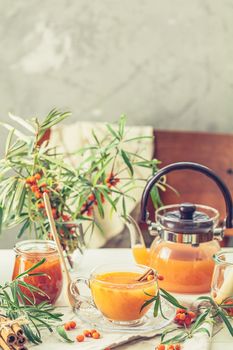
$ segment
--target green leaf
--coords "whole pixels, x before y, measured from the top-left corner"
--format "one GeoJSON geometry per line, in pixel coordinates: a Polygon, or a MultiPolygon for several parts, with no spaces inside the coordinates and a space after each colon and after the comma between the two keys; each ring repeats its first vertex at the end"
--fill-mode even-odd
{"type": "Polygon", "coordinates": [[[35,133],[35,130],[31,124],[25,120],[20,117],[14,115],[10,113],[9,112],[9,117],[14,121],[16,122],[23,127],[33,133],[35,133]]]}
{"type": "MultiPolygon", "coordinates": [[[[147,306],[154,302],[155,300],[156,302],[156,297],[152,297],[152,298],[144,302],[140,309],[140,312],[147,306]]],[[[145,291],[144,293],[146,294],[145,291]]]]}
{"type": "Polygon", "coordinates": [[[101,196],[99,192],[95,190],[94,192],[97,202],[98,210],[101,217],[102,218],[104,218],[104,211],[102,203],[101,196]]]}
{"type": "Polygon", "coordinates": [[[130,162],[130,160],[127,154],[124,150],[123,150],[120,151],[122,157],[130,172],[131,176],[133,176],[134,172],[133,168],[130,162]]]}
{"type": "Polygon", "coordinates": [[[3,209],[0,205],[0,235],[2,231],[2,227],[3,215],[3,209]]]}
{"type": "Polygon", "coordinates": [[[46,258],[44,258],[37,263],[28,269],[26,270],[22,273],[17,276],[16,279],[20,279],[22,277],[26,275],[30,272],[42,265],[46,260],[46,258]]]}
{"type": "Polygon", "coordinates": [[[19,232],[17,236],[17,238],[20,238],[28,228],[30,224],[30,219],[27,219],[24,223],[19,232]]]}
{"type": "Polygon", "coordinates": [[[15,129],[13,128],[9,133],[6,141],[5,152],[6,157],[7,155],[9,150],[13,137],[15,129]]]}
{"type": "Polygon", "coordinates": [[[154,305],[153,316],[156,317],[158,316],[158,313],[160,305],[160,296],[159,291],[158,291],[155,303],[154,305]]]}
{"type": "Polygon", "coordinates": [[[209,309],[207,309],[207,310],[203,312],[203,313],[198,316],[191,328],[191,330],[193,330],[197,328],[204,322],[205,322],[207,317],[209,313],[209,309]]]}
{"type": "Polygon", "coordinates": [[[106,126],[110,133],[118,140],[120,140],[120,138],[116,131],[114,130],[110,124],[106,124],[106,126]]]}
{"type": "Polygon", "coordinates": [[[65,340],[65,341],[69,343],[73,343],[74,341],[70,339],[65,331],[63,326],[60,326],[56,327],[56,330],[59,336],[65,340]]]}
{"type": "Polygon", "coordinates": [[[225,313],[219,310],[218,313],[219,317],[222,319],[229,331],[231,335],[232,337],[233,335],[233,328],[231,324],[231,323],[228,318],[225,314],[225,313]]]}
{"type": "Polygon", "coordinates": [[[178,308],[181,308],[186,310],[187,308],[182,305],[178,302],[178,300],[165,290],[161,288],[160,289],[161,293],[162,292],[161,296],[164,298],[170,303],[178,308]]]}
{"type": "Polygon", "coordinates": [[[122,200],[122,204],[123,212],[123,216],[126,220],[127,216],[127,212],[126,207],[125,198],[123,195],[122,200]]]}
{"type": "Polygon", "coordinates": [[[119,134],[121,139],[123,139],[125,127],[126,121],[126,117],[125,115],[121,115],[119,122],[119,134]]]}
{"type": "Polygon", "coordinates": [[[192,334],[197,333],[206,333],[210,338],[211,336],[211,335],[208,329],[203,327],[199,327],[201,328],[198,328],[192,332],[194,333],[192,334]]]}
{"type": "Polygon", "coordinates": [[[162,202],[160,198],[158,190],[156,186],[154,186],[151,191],[150,194],[153,204],[154,208],[157,209],[158,207],[162,205],[162,202]]]}

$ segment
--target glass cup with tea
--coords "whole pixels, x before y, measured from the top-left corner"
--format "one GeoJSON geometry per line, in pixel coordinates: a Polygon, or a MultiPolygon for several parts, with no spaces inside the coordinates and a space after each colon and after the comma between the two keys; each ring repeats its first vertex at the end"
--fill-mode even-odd
{"type": "Polygon", "coordinates": [[[78,302],[80,297],[77,293],[77,287],[79,283],[85,283],[89,288],[91,292],[91,301],[100,312],[104,318],[116,324],[129,326],[138,324],[153,304],[146,305],[146,306],[142,308],[143,304],[154,296],[155,296],[157,292],[156,275],[155,271],[151,269],[152,274],[144,279],[140,280],[140,277],[147,273],[148,267],[141,265],[111,264],[107,264],[95,268],[91,273],[89,278],[79,278],[75,280],[71,286],[71,290],[78,302]]]}

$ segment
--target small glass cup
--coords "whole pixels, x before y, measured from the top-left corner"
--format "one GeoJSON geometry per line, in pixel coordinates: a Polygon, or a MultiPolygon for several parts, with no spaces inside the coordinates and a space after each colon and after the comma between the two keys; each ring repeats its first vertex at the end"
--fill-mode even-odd
{"type": "MultiPolygon", "coordinates": [[[[36,293],[34,293],[35,304],[38,304],[44,301],[54,304],[60,295],[62,290],[62,270],[58,252],[54,241],[34,240],[28,240],[17,243],[14,249],[15,253],[16,253],[15,262],[12,279],[14,279],[20,274],[27,270],[44,258],[47,260],[41,265],[32,271],[32,273],[43,273],[45,276],[31,276],[23,278],[24,282],[32,285],[42,290],[47,295],[36,293]]],[[[20,288],[26,297],[32,299],[32,293],[25,287],[21,286],[20,288]]]]}
{"type": "Polygon", "coordinates": [[[214,255],[213,258],[215,262],[215,267],[212,280],[211,293],[213,298],[217,304],[221,304],[228,299],[233,299],[233,251],[224,251],[214,255]]]}
{"type": "Polygon", "coordinates": [[[132,326],[139,323],[152,305],[151,303],[142,309],[141,308],[144,303],[157,293],[156,275],[154,271],[153,278],[150,280],[140,281],[136,280],[148,270],[148,267],[141,265],[111,264],[107,264],[95,268],[91,273],[89,278],[79,278],[74,281],[71,286],[71,290],[77,301],[78,305],[80,301],[80,297],[77,293],[77,287],[80,282],[85,283],[89,288],[91,292],[91,301],[104,317],[108,320],[118,325],[127,326],[132,326]]]}

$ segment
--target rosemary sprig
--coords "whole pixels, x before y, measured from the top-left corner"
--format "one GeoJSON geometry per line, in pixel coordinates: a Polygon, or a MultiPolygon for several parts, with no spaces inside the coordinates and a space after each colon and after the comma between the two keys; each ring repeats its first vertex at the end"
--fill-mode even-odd
{"type": "Polygon", "coordinates": [[[3,285],[0,285],[0,308],[1,312],[11,319],[15,319],[19,317],[25,318],[29,323],[22,326],[25,334],[29,341],[35,344],[42,343],[42,338],[41,331],[46,329],[51,333],[55,331],[66,341],[71,341],[66,335],[65,331],[61,332],[60,327],[62,323],[62,313],[57,312],[53,306],[47,302],[43,302],[37,305],[35,303],[34,293],[45,295],[44,291],[23,281],[24,277],[44,275],[40,273],[33,273],[33,270],[42,265],[46,261],[43,259],[24,272],[19,275],[11,282],[7,282],[3,285]],[[26,296],[21,290],[22,286],[30,291],[32,297],[26,296]]]}

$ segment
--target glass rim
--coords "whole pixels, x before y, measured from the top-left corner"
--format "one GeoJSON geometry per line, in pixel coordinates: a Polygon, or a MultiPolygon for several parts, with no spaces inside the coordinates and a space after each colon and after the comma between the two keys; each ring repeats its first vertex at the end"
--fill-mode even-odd
{"type": "Polygon", "coordinates": [[[59,254],[55,242],[51,240],[43,240],[35,239],[33,240],[24,240],[16,243],[14,249],[13,247],[14,252],[22,255],[31,256],[35,254],[46,256],[57,255],[59,254]],[[53,249],[49,251],[44,250],[40,250],[36,251],[34,250],[30,251],[30,250],[23,249],[24,246],[30,245],[31,244],[37,245],[41,244],[45,244],[44,245],[49,247],[53,249]]]}
{"type": "Polygon", "coordinates": [[[233,255],[233,251],[225,250],[227,251],[222,251],[213,255],[213,259],[216,264],[220,265],[224,265],[233,266],[233,262],[232,262],[221,260],[221,256],[228,255],[233,255]]]}
{"type": "Polygon", "coordinates": [[[154,269],[150,267],[140,264],[135,264],[131,263],[129,264],[119,263],[105,264],[107,263],[97,266],[92,269],[90,274],[89,281],[94,280],[101,283],[101,284],[115,286],[142,286],[149,285],[157,281],[156,277],[157,273],[158,272],[154,269]],[[150,269],[153,270],[154,274],[154,278],[151,280],[147,281],[135,281],[135,283],[119,283],[101,280],[95,277],[96,270],[103,267],[108,267],[111,266],[119,266],[119,270],[117,271],[111,271],[111,268],[102,273],[121,272],[130,272],[132,271],[127,271],[127,267],[123,270],[123,268],[121,271],[120,267],[129,266],[129,270],[132,267],[139,268],[143,268],[145,272],[150,269]]]}

